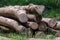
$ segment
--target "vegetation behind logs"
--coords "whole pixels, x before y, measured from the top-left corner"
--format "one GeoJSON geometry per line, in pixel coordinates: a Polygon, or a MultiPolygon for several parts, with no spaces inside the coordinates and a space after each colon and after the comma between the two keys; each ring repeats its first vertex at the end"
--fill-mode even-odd
{"type": "MultiPolygon", "coordinates": [[[[28,4],[33,3],[33,4],[43,5],[46,6],[46,9],[43,14],[44,17],[50,17],[48,18],[49,19],[49,18],[54,18],[58,20],[60,20],[60,0],[14,0],[12,1],[12,0],[0,0],[0,7],[2,7],[2,6],[9,6],[9,5],[28,5],[28,4]]],[[[35,19],[33,20],[30,19],[31,17],[30,17],[31,16],[31,14],[28,15],[28,17],[30,17],[30,18],[28,18],[29,19],[29,21],[35,21],[35,19]],[[30,16],[29,15],[30,15],[30,16]]],[[[5,28],[4,28],[6,26],[0,25],[0,28],[2,29],[5,30],[5,28]]],[[[54,31],[54,33],[51,33],[54,34],[55,32],[58,32],[59,35],[59,31],[58,30],[54,30],[52,29],[52,31],[54,31]]],[[[53,29],[59,29],[59,22],[58,22],[58,26],[53,29]]],[[[56,23],[56,21],[53,21],[54,25],[52,27],[54,27],[55,24],[56,23]]],[[[26,26],[25,24],[24,26],[20,26],[21,28],[24,28],[24,26],[26,26]]],[[[41,22],[41,24],[45,24],[45,22],[41,22]]],[[[36,18],[34,16],[32,16],[33,18],[31,19],[36,18]]],[[[46,28],[43,28],[45,30],[46,28]]],[[[49,32],[47,31],[50,34],[50,31],[49,32]]],[[[37,34],[39,34],[39,32],[37,34]]],[[[51,30],[50,28],[49,29],[51,30]]],[[[41,26],[42,27],[42,25],[41,26]]],[[[7,28],[9,30],[9,29],[7,28]]],[[[19,38],[21,38],[19,37],[19,38]]],[[[53,40],[51,39],[51,40],[53,40]]],[[[48,21],[49,21],[49,20],[48,21]]],[[[52,25],[52,24],[51,24],[52,25]]],[[[44,27],[44,26],[43,26],[44,27]]],[[[39,28],[40,29],[40,28],[39,28]]],[[[25,29],[24,29],[25,30],[25,29]]],[[[48,30],[48,29],[47,29],[48,30]]],[[[47,38],[48,38],[48,37],[47,38]]]]}
{"type": "Polygon", "coordinates": [[[14,1],[10,0],[0,0],[0,6],[13,5],[26,5],[30,3],[37,4],[38,5],[42,5],[40,4],[47,6],[54,7],[52,8],[56,7],[54,8],[60,7],[60,0],[12,0],[14,1]]]}

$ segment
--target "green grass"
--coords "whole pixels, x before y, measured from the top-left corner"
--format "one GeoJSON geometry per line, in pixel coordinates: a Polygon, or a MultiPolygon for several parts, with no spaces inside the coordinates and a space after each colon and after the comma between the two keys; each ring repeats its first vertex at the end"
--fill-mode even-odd
{"type": "Polygon", "coordinates": [[[13,33],[6,33],[8,34],[4,33],[0,33],[0,39],[3,40],[1,39],[6,40],[4,39],[11,40],[28,40],[28,37],[25,35],[23,36],[19,34],[13,33]]]}
{"type": "Polygon", "coordinates": [[[0,40],[7,40],[5,39],[10,40],[28,40],[27,34],[25,35],[24,33],[23,35],[19,33],[10,32],[10,33],[5,32],[0,30],[0,40]]]}
{"type": "Polygon", "coordinates": [[[57,19],[55,20],[60,20],[60,9],[55,9],[51,8],[53,9],[46,10],[43,14],[44,17],[53,18],[57,19]]]}
{"type": "Polygon", "coordinates": [[[28,5],[30,3],[41,5],[49,6],[54,8],[58,8],[59,7],[60,9],[60,0],[12,0],[14,1],[10,0],[0,0],[0,7],[4,6],[13,5],[28,5]]]}
{"type": "MultiPolygon", "coordinates": [[[[4,34],[3,35],[6,35],[6,36],[0,36],[0,40],[28,40],[29,38],[24,35],[25,36],[18,35],[14,33],[4,34]],[[7,36],[7,37],[6,37],[7,36]]],[[[43,36],[43,38],[40,37],[41,39],[52,40],[55,38],[53,35],[46,35],[45,37],[43,36]]],[[[1,33],[0,35],[2,35],[1,33]]]]}
{"type": "MultiPolygon", "coordinates": [[[[11,40],[28,40],[29,38],[30,37],[26,34],[27,35],[23,35],[16,33],[11,33],[13,32],[9,33],[0,32],[0,40],[6,40],[4,39],[11,40]]],[[[44,12],[43,15],[44,17],[55,18],[58,20],[60,20],[60,9],[51,9],[49,10],[44,12]]],[[[53,34],[56,34],[53,32],[52,34],[48,35],[47,34],[43,36],[38,36],[40,35],[36,36],[34,37],[36,38],[40,38],[48,40],[52,40],[57,36],[53,34]]]]}
{"type": "MultiPolygon", "coordinates": [[[[17,33],[9,32],[11,33],[0,32],[0,40],[29,40],[30,37],[26,34],[24,35],[19,34],[21,33],[17,33]]],[[[39,38],[48,40],[52,40],[57,36],[55,36],[51,34],[52,35],[47,35],[41,36],[43,35],[39,36],[35,36],[35,38],[39,38]]]]}

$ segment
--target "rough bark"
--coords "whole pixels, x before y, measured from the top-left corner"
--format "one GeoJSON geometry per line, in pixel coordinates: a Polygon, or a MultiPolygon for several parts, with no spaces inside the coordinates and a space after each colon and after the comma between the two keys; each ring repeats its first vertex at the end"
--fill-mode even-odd
{"type": "Polygon", "coordinates": [[[38,37],[42,37],[46,35],[45,34],[43,31],[37,31],[36,34],[37,39],[38,37]]]}
{"type": "Polygon", "coordinates": [[[60,30],[56,30],[51,28],[47,28],[52,32],[49,33],[53,32],[54,33],[55,32],[57,37],[60,37],[60,30]]]}
{"type": "Polygon", "coordinates": [[[7,9],[9,8],[0,8],[0,16],[3,16],[15,19],[23,23],[28,21],[27,14],[26,16],[26,11],[24,10],[20,10],[18,11],[14,9],[9,9],[11,8],[7,9]]]}
{"type": "Polygon", "coordinates": [[[6,26],[0,26],[0,29],[5,31],[9,31],[11,29],[4,27],[6,26]]]}
{"type": "Polygon", "coordinates": [[[31,14],[27,14],[27,16],[30,22],[31,21],[35,21],[36,23],[36,16],[31,14]]]}
{"type": "Polygon", "coordinates": [[[27,16],[29,20],[29,21],[33,21],[39,23],[40,23],[40,22],[42,18],[42,16],[39,16],[31,14],[27,14],[27,16]]]}
{"type": "Polygon", "coordinates": [[[21,10],[28,10],[28,5],[24,6],[14,5],[16,6],[8,6],[6,7],[11,8],[21,10]]]}
{"type": "Polygon", "coordinates": [[[2,25],[6,27],[11,29],[12,30],[17,31],[15,32],[20,32],[23,27],[22,25],[19,25],[17,21],[7,18],[0,16],[0,25],[2,25]]]}
{"type": "Polygon", "coordinates": [[[40,6],[32,4],[29,4],[29,10],[33,12],[35,12],[40,15],[42,14],[45,8],[45,6],[41,5],[40,6]]]}
{"type": "Polygon", "coordinates": [[[38,5],[31,4],[24,6],[15,5],[17,6],[6,6],[9,8],[17,9],[21,10],[22,9],[28,11],[34,11],[38,14],[41,15],[43,12],[45,8],[46,7],[42,5],[38,5]]]}
{"type": "Polygon", "coordinates": [[[59,30],[60,30],[60,21],[57,21],[57,23],[55,27],[54,28],[54,29],[59,30]]]}
{"type": "Polygon", "coordinates": [[[55,27],[57,23],[55,19],[51,18],[42,18],[42,21],[46,22],[49,27],[54,28],[55,27]]]}
{"type": "MultiPolygon", "coordinates": [[[[41,23],[40,22],[42,18],[41,14],[40,14],[35,10],[39,10],[37,9],[34,8],[36,7],[40,7],[36,5],[29,5],[29,7],[27,8],[29,8],[27,12],[27,14],[32,14],[36,16],[36,20],[38,20],[37,23],[41,23]]],[[[39,12],[40,12],[41,11],[39,11],[39,12]]]]}

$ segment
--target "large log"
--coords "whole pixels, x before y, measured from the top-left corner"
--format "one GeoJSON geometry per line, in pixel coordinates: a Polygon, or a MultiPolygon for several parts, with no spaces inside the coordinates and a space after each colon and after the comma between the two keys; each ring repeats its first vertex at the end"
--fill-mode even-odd
{"type": "Polygon", "coordinates": [[[39,31],[45,31],[47,28],[47,24],[43,21],[41,21],[38,28],[39,31]]]}
{"type": "Polygon", "coordinates": [[[27,14],[26,16],[26,11],[25,10],[21,10],[17,11],[16,9],[10,8],[0,8],[0,16],[3,16],[15,19],[23,23],[28,21],[27,14]]]}
{"type": "Polygon", "coordinates": [[[42,18],[42,21],[46,22],[49,27],[54,28],[55,27],[57,23],[55,19],[53,18],[42,18]]]}
{"type": "Polygon", "coordinates": [[[0,29],[5,31],[9,31],[10,29],[3,26],[0,26],[0,29]]]}
{"type": "Polygon", "coordinates": [[[29,29],[30,28],[34,30],[38,29],[38,24],[35,22],[28,22],[29,29]]]}
{"type": "Polygon", "coordinates": [[[27,11],[30,10],[28,11],[33,11],[40,15],[42,14],[45,8],[45,6],[44,5],[40,5],[28,4],[30,5],[20,6],[19,5],[13,6],[6,6],[9,8],[20,9],[18,10],[23,9],[27,11]]]}
{"type": "Polygon", "coordinates": [[[0,16],[0,25],[2,25],[6,27],[7,28],[11,28],[9,29],[13,30],[17,32],[20,32],[23,27],[22,25],[19,25],[17,21],[4,17],[0,16]]]}
{"type": "Polygon", "coordinates": [[[45,33],[42,31],[37,31],[35,35],[36,35],[37,38],[45,36],[45,33]]]}
{"type": "Polygon", "coordinates": [[[45,6],[41,5],[39,5],[29,4],[29,10],[33,12],[35,12],[40,15],[42,14],[45,8],[45,6]]]}
{"type": "MultiPolygon", "coordinates": [[[[42,16],[41,15],[43,11],[38,9],[40,9],[40,6],[37,5],[30,4],[27,11],[28,14],[32,14],[36,16],[36,18],[38,20],[37,23],[40,23],[41,20],[42,19],[42,16]],[[40,11],[42,11],[41,13],[40,11]],[[39,10],[39,13],[38,10],[39,10]]],[[[42,9],[42,8],[41,8],[42,9]]]]}
{"type": "Polygon", "coordinates": [[[60,30],[60,21],[57,21],[57,23],[55,27],[54,28],[54,29],[59,30],[60,30]]]}
{"type": "Polygon", "coordinates": [[[10,9],[14,8],[12,9],[23,10],[30,10],[28,8],[29,6],[28,5],[24,6],[14,5],[16,6],[6,6],[6,8],[12,8],[10,9]]]}
{"type": "Polygon", "coordinates": [[[23,9],[23,10],[35,12],[40,15],[42,14],[45,8],[46,7],[42,5],[38,5],[31,4],[24,6],[17,6],[19,5],[13,6],[8,6],[5,8],[11,8],[20,10],[23,9]]]}
{"type": "Polygon", "coordinates": [[[35,15],[31,14],[27,14],[27,18],[28,16],[29,21],[33,21],[39,23],[41,22],[39,21],[43,18],[41,17],[39,17],[35,15]]]}
{"type": "Polygon", "coordinates": [[[36,16],[31,14],[27,14],[28,20],[31,21],[35,21],[36,23],[36,16]]]}
{"type": "Polygon", "coordinates": [[[54,34],[54,32],[56,36],[60,37],[60,30],[56,30],[48,27],[47,33],[48,32],[54,34]],[[49,32],[49,30],[50,30],[50,31],[49,32]]]}
{"type": "Polygon", "coordinates": [[[29,21],[33,21],[39,23],[40,23],[41,19],[42,21],[42,16],[39,16],[31,14],[27,14],[27,16],[29,21]]]}
{"type": "Polygon", "coordinates": [[[26,11],[30,9],[28,7],[30,6],[27,5],[25,6],[20,6],[20,9],[26,10],[26,11]]]}

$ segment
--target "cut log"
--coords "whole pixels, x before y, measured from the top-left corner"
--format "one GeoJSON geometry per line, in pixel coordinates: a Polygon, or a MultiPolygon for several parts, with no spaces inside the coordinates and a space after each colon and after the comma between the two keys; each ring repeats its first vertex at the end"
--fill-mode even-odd
{"type": "Polygon", "coordinates": [[[39,23],[40,23],[41,19],[42,21],[42,16],[32,15],[34,14],[27,14],[27,16],[29,20],[29,21],[33,21],[39,23]]]}
{"type": "Polygon", "coordinates": [[[42,18],[43,17],[35,16],[37,15],[27,14],[27,16],[29,20],[29,21],[33,21],[39,23],[40,23],[40,22],[42,18]]]}
{"type": "Polygon", "coordinates": [[[49,27],[54,28],[55,27],[57,23],[55,19],[51,18],[42,18],[42,21],[46,22],[49,27]]]}
{"type": "Polygon", "coordinates": [[[14,9],[2,8],[0,8],[0,16],[3,16],[15,19],[23,23],[28,21],[27,14],[26,16],[26,11],[24,10],[20,10],[18,11],[14,9]]]}
{"type": "Polygon", "coordinates": [[[36,7],[35,6],[35,10],[40,16],[42,14],[45,8],[45,6],[41,5],[36,7]]]}
{"type": "MultiPolygon", "coordinates": [[[[29,8],[27,12],[28,14],[32,14],[36,16],[36,20],[38,20],[37,23],[41,23],[40,22],[42,18],[41,14],[40,14],[35,10],[39,10],[37,9],[34,8],[37,7],[39,8],[39,6],[35,5],[29,5],[29,8]]],[[[39,12],[40,12],[41,11],[39,11],[39,12]]]]}
{"type": "Polygon", "coordinates": [[[35,22],[28,22],[28,26],[34,30],[38,29],[38,24],[35,22]]]}
{"type": "Polygon", "coordinates": [[[12,9],[24,10],[28,10],[29,5],[28,7],[28,5],[24,6],[14,5],[16,6],[8,6],[5,8],[12,8],[10,9],[14,8],[12,9]]]}
{"type": "Polygon", "coordinates": [[[20,6],[18,5],[14,6],[13,5],[14,9],[16,9],[20,10],[20,6]]]}
{"type": "Polygon", "coordinates": [[[60,30],[60,21],[57,21],[57,25],[53,28],[56,30],[60,30]]]}
{"type": "Polygon", "coordinates": [[[31,21],[35,21],[36,23],[36,16],[31,14],[27,14],[27,16],[30,22],[31,21]]]}
{"type": "Polygon", "coordinates": [[[42,14],[45,8],[45,6],[41,5],[37,6],[39,5],[29,4],[29,10],[33,12],[35,12],[40,15],[42,14]]]}
{"type": "Polygon", "coordinates": [[[16,21],[11,19],[0,16],[0,25],[2,25],[8,28],[10,28],[14,30],[19,30],[17,29],[18,23],[16,21]]]}
{"type": "Polygon", "coordinates": [[[28,10],[36,12],[40,15],[42,14],[45,8],[46,7],[42,5],[38,5],[30,4],[29,5],[23,6],[17,6],[19,5],[13,6],[8,6],[5,8],[9,7],[8,8],[18,9],[21,10],[22,9],[28,11],[28,10]]]}
{"type": "Polygon", "coordinates": [[[57,36],[60,37],[60,30],[55,30],[56,29],[48,28],[50,31],[46,30],[50,33],[52,32],[53,34],[56,33],[55,35],[57,36]],[[50,32],[50,31],[52,31],[50,32]]]}
{"type": "Polygon", "coordinates": [[[29,6],[27,5],[25,6],[20,6],[20,9],[26,10],[27,11],[29,6]]]}
{"type": "Polygon", "coordinates": [[[17,21],[4,17],[0,16],[0,25],[2,25],[6,27],[11,29],[12,30],[17,31],[15,32],[20,32],[23,26],[20,25],[20,27],[17,21]]]}
{"type": "Polygon", "coordinates": [[[18,29],[20,30],[16,32],[21,32],[19,33],[23,34],[27,33],[28,29],[25,27],[21,25],[20,26],[19,25],[17,29],[18,29]]]}
{"type": "Polygon", "coordinates": [[[41,22],[42,18],[42,16],[40,15],[36,15],[36,22],[39,23],[41,22]]]}
{"type": "Polygon", "coordinates": [[[0,26],[0,29],[5,31],[9,31],[10,29],[3,26],[0,26]]]}
{"type": "Polygon", "coordinates": [[[51,29],[53,28],[47,28],[53,32],[59,32],[59,30],[51,29]]]}
{"type": "Polygon", "coordinates": [[[47,28],[47,24],[43,21],[41,21],[39,25],[39,26],[38,30],[41,31],[45,31],[47,28]]]}
{"type": "Polygon", "coordinates": [[[23,27],[23,30],[22,28],[20,32],[23,36],[23,34],[27,35],[26,34],[30,36],[31,36],[31,33],[30,28],[27,28],[23,27]]]}
{"type": "Polygon", "coordinates": [[[37,33],[35,34],[37,38],[39,38],[45,36],[45,33],[42,31],[37,31],[39,32],[35,32],[37,33]]]}

